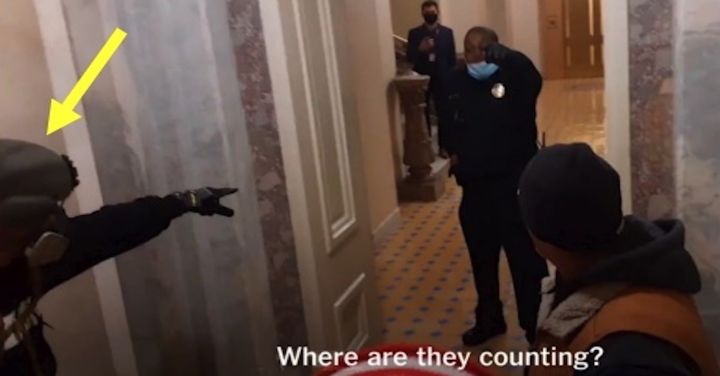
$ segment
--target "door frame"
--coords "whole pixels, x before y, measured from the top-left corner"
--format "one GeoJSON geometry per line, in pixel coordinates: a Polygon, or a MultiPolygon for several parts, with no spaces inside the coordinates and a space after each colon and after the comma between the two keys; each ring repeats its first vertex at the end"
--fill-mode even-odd
{"type": "MultiPolygon", "coordinates": [[[[554,45],[560,43],[565,48],[566,39],[566,29],[569,24],[567,18],[566,7],[568,0],[556,0],[561,7],[558,28],[559,35],[550,35],[544,26],[547,17],[548,3],[549,0],[538,0],[538,30],[540,49],[540,58],[543,68],[543,74],[549,79],[556,79],[593,78],[590,70],[572,73],[572,69],[568,68],[566,61],[566,52],[564,48],[560,48],[560,51],[549,51],[549,45],[554,45]]],[[[604,1],[600,0],[600,19],[603,20],[602,10],[604,1]]],[[[602,78],[607,70],[604,64],[604,56],[603,59],[603,65],[602,78]]],[[[604,46],[602,52],[605,53],[604,46]]],[[[602,38],[604,44],[604,35],[602,38]]],[[[605,32],[603,27],[603,33],[605,32]]]]}
{"type": "Polygon", "coordinates": [[[629,29],[628,6],[626,2],[617,2],[613,0],[601,0],[602,21],[604,38],[603,48],[605,72],[604,76],[605,88],[606,126],[606,158],[620,174],[623,202],[623,209],[627,214],[632,212],[632,184],[630,106],[629,43],[629,29]]]}
{"type": "MultiPolygon", "coordinates": [[[[285,28],[291,27],[299,33],[302,28],[302,12],[297,0],[262,0],[259,4],[265,39],[273,42],[266,45],[271,80],[286,177],[301,284],[310,349],[355,350],[374,343],[381,334],[379,304],[374,288],[375,281],[374,266],[370,266],[342,288],[340,293],[332,297],[331,308],[326,295],[319,288],[333,282],[322,280],[329,275],[324,261],[349,257],[335,247],[346,247],[349,242],[367,240],[369,246],[374,248],[366,203],[364,177],[358,181],[341,170],[341,178],[350,183],[343,191],[344,212],[343,219],[321,230],[314,220],[320,220],[324,226],[330,225],[322,199],[324,189],[317,174],[321,171],[319,156],[308,157],[308,147],[316,147],[302,142],[309,137],[302,132],[316,132],[315,111],[310,108],[314,82],[310,82],[312,75],[305,69],[308,61],[302,39],[297,43],[285,28]],[[346,342],[339,324],[340,315],[358,301],[357,336],[346,342]],[[335,323],[327,322],[328,318],[334,319],[335,323]],[[338,345],[351,347],[338,349],[338,345]],[[322,214],[318,217],[318,205],[322,214]],[[359,201],[353,203],[353,197],[359,201]],[[318,247],[324,248],[320,253],[318,247]]],[[[347,111],[347,124],[358,123],[354,108],[345,108],[345,93],[338,91],[349,83],[342,79],[347,77],[335,71],[337,81],[331,84],[333,91],[330,105],[339,113],[347,111]]],[[[343,145],[348,150],[339,153],[344,165],[353,168],[362,166],[347,161],[361,149],[343,145]]],[[[333,69],[350,57],[325,57],[333,69]]],[[[331,37],[323,41],[324,48],[335,48],[331,37]]],[[[323,9],[321,17],[330,24],[328,9],[323,9]]],[[[346,124],[343,117],[333,119],[340,124],[346,124]]],[[[365,174],[361,167],[357,173],[365,174]]]]}
{"type": "MultiPolygon", "coordinates": [[[[288,68],[288,59],[282,21],[281,8],[276,0],[259,1],[261,17],[265,39],[275,41],[266,44],[268,65],[271,78],[273,98],[275,102],[275,109],[284,109],[276,112],[276,118],[281,139],[284,164],[294,160],[293,166],[286,165],[285,170],[288,188],[289,200],[296,250],[298,257],[298,266],[302,274],[316,274],[314,263],[302,256],[313,253],[312,246],[313,242],[310,225],[304,218],[308,218],[306,196],[302,182],[304,180],[300,147],[296,133],[296,122],[301,121],[295,114],[294,110],[295,106],[288,68]]],[[[325,342],[322,338],[317,337],[319,323],[313,322],[312,318],[321,316],[319,297],[305,288],[302,289],[309,344],[325,342]]]]}

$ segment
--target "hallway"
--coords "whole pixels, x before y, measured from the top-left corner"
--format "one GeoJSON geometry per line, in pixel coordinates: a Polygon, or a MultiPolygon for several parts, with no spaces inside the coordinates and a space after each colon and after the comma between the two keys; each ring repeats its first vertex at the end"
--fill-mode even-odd
{"type": "Polygon", "coordinates": [[[593,79],[556,80],[545,81],[538,105],[538,127],[540,133],[545,132],[547,145],[559,143],[582,142],[590,144],[597,153],[603,156],[606,152],[605,141],[604,82],[603,78],[593,79]]]}
{"type": "MultiPolygon", "coordinates": [[[[460,335],[472,325],[475,296],[468,256],[457,215],[461,189],[451,182],[449,192],[436,203],[406,203],[401,206],[402,228],[378,248],[376,255],[376,264],[378,272],[378,288],[383,307],[386,343],[394,342],[430,344],[453,350],[462,349],[460,335]]],[[[539,104],[539,132],[545,131],[547,144],[576,141],[588,142],[599,153],[605,152],[603,79],[547,81],[539,104]]],[[[501,260],[501,297],[505,304],[505,314],[508,325],[508,333],[489,342],[473,351],[493,350],[520,351],[527,349],[524,333],[518,327],[513,293],[506,262],[503,256],[501,260]]],[[[497,373],[501,375],[521,375],[521,370],[507,368],[497,373]]]]}
{"type": "MultiPolygon", "coordinates": [[[[480,24],[495,30],[501,43],[523,53],[548,77],[594,77],[602,64],[605,79],[545,80],[536,120],[545,144],[587,142],[619,172],[624,212],[653,220],[682,218],[683,244],[697,265],[698,277],[669,268],[660,276],[665,282],[690,277],[704,288],[694,296],[707,334],[720,350],[720,233],[720,106],[713,104],[720,89],[720,0],[559,1],[491,0],[437,1],[439,25],[453,30],[452,37],[433,26],[434,14],[424,14],[422,0],[318,1],[254,0],[173,0],[173,8],[161,1],[111,0],[57,1],[4,1],[0,7],[0,81],[6,85],[0,94],[1,140],[24,141],[52,151],[32,158],[5,158],[0,174],[11,181],[0,195],[0,250],[5,250],[3,276],[17,292],[32,292],[32,278],[13,279],[36,254],[46,263],[39,272],[63,269],[63,284],[45,283],[43,298],[6,296],[7,318],[23,329],[31,307],[54,327],[26,342],[9,332],[0,371],[16,365],[20,372],[57,364],[57,376],[188,375],[306,376],[313,368],[353,358],[353,350],[385,343],[426,343],[457,351],[525,351],[528,346],[517,322],[513,288],[505,258],[500,259],[499,278],[508,332],[474,349],[463,349],[460,335],[474,323],[475,285],[457,213],[462,191],[442,173],[435,175],[445,189],[433,203],[399,203],[398,190],[439,190],[424,178],[435,160],[422,123],[426,78],[409,74],[408,31],[427,22],[431,48],[422,48],[433,73],[465,53],[464,34],[480,24]],[[117,226],[129,218],[119,211],[109,219],[85,216],[107,207],[114,212],[133,202],[156,203],[159,209],[133,211],[136,225],[157,221],[158,226],[117,226]],[[65,129],[48,135],[47,128],[52,103],[63,103],[81,116],[65,129]],[[45,246],[63,245],[68,256],[89,255],[72,273],[61,265],[71,258],[43,258],[45,246]],[[220,204],[235,211],[232,218],[206,215],[220,204]],[[395,184],[409,167],[417,181],[405,188],[395,184]],[[220,201],[207,187],[231,188],[237,191],[220,201]],[[107,41],[116,28],[128,34],[121,46],[107,41]],[[40,225],[71,222],[72,232],[40,225]],[[283,361],[280,355],[300,352],[302,359],[283,361]],[[33,176],[19,185],[11,183],[18,176],[33,176]],[[15,211],[18,203],[39,208],[15,211]]],[[[496,376],[522,375],[521,368],[493,369],[496,376]]],[[[620,351],[630,361],[646,361],[641,351],[620,351]]],[[[700,340],[698,326],[689,337],[700,340]]]]}

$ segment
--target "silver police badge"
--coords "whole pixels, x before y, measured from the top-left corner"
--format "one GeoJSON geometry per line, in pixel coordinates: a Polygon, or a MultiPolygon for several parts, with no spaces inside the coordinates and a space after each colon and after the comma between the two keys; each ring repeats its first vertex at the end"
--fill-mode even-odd
{"type": "Polygon", "coordinates": [[[504,85],[501,83],[496,83],[492,88],[491,92],[494,97],[498,99],[500,99],[504,97],[506,93],[506,89],[504,85]]]}

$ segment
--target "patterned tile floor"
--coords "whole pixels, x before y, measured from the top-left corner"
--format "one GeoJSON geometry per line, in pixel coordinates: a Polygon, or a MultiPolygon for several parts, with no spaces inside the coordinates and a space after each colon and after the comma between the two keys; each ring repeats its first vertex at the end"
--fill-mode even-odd
{"type": "Polygon", "coordinates": [[[605,126],[604,83],[602,78],[596,79],[550,80],[545,82],[538,104],[538,126],[540,131],[545,133],[547,144],[574,142],[585,142],[591,145],[596,152],[603,156],[606,152],[605,137],[605,126]]]}
{"type": "MultiPolygon", "coordinates": [[[[462,333],[473,324],[473,312],[476,300],[467,251],[459,224],[457,213],[461,191],[454,183],[448,183],[448,193],[440,201],[433,203],[416,203],[404,204],[401,208],[403,223],[401,230],[379,248],[376,257],[376,264],[378,272],[378,283],[384,316],[386,342],[404,342],[436,345],[451,350],[462,351],[506,350],[521,351],[527,348],[523,333],[517,325],[515,305],[509,274],[505,260],[501,261],[501,295],[505,305],[505,313],[509,328],[508,333],[489,342],[482,347],[474,349],[464,349],[460,337],[462,333]]],[[[498,375],[522,375],[521,370],[508,369],[498,370],[498,375]]]]}
{"type": "MultiPolygon", "coordinates": [[[[437,345],[445,349],[472,351],[477,355],[481,351],[522,351],[528,348],[523,333],[518,327],[513,292],[506,261],[502,258],[500,270],[501,296],[505,304],[505,315],[509,326],[507,334],[491,341],[476,349],[463,349],[460,337],[463,331],[473,324],[472,313],[476,302],[468,256],[457,214],[461,191],[454,183],[448,183],[448,193],[439,202],[403,204],[401,208],[402,228],[382,245],[377,252],[378,285],[384,313],[386,342],[405,342],[437,345]]],[[[597,152],[604,154],[604,125],[603,86],[602,79],[585,80],[563,80],[546,82],[539,104],[539,129],[546,132],[548,144],[563,142],[581,141],[590,143],[597,152]]],[[[497,375],[522,375],[522,369],[505,368],[494,370],[497,375]]]]}

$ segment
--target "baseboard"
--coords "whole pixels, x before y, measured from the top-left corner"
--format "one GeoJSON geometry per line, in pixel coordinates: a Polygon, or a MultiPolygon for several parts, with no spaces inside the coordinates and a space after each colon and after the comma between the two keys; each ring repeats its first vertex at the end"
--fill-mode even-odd
{"type": "Polygon", "coordinates": [[[373,231],[373,239],[375,246],[377,246],[394,234],[398,230],[399,230],[402,224],[402,221],[399,208],[395,208],[391,214],[373,231]]]}

